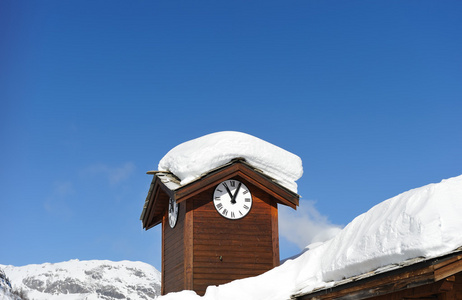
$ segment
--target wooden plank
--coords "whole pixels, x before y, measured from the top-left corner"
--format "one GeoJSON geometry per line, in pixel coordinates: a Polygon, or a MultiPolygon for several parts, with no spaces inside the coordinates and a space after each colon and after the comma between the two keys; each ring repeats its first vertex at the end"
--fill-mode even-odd
{"type": "Polygon", "coordinates": [[[175,266],[181,263],[181,264],[184,263],[184,253],[181,248],[180,251],[173,251],[167,255],[166,254],[166,259],[164,265],[166,271],[167,269],[168,271],[169,267],[175,266]]]}
{"type": "Polygon", "coordinates": [[[206,261],[221,257],[226,260],[239,262],[239,260],[245,260],[245,259],[258,261],[262,262],[268,261],[272,262],[272,256],[271,252],[263,252],[261,253],[245,251],[236,251],[227,249],[229,250],[218,251],[210,250],[201,251],[195,250],[194,255],[194,259],[197,261],[206,261]]]}
{"type": "Polygon", "coordinates": [[[213,282],[214,285],[219,283],[216,282],[219,281],[223,281],[228,282],[237,279],[244,278],[248,277],[248,275],[236,274],[235,273],[233,279],[230,279],[230,276],[227,274],[212,274],[196,273],[194,276],[196,283],[201,284],[205,284],[213,282]]]}
{"type": "MultiPolygon", "coordinates": [[[[218,260],[214,262],[196,262],[195,267],[196,267],[195,274],[202,273],[212,274],[221,273],[225,275],[228,273],[224,273],[223,270],[268,270],[272,268],[272,264],[267,262],[261,263],[255,263],[253,262],[236,264],[235,262],[229,261],[225,257],[222,261],[218,260]]],[[[253,274],[255,272],[250,272],[253,274]]]]}
{"type": "Polygon", "coordinates": [[[236,242],[242,242],[248,245],[254,245],[263,244],[272,245],[272,240],[269,234],[262,231],[260,235],[258,234],[234,233],[230,234],[226,234],[226,232],[216,233],[209,233],[211,234],[201,233],[199,234],[195,233],[195,244],[198,245],[218,245],[216,244],[228,245],[232,244],[236,242]]]}
{"type": "Polygon", "coordinates": [[[223,217],[208,216],[204,215],[196,219],[195,223],[201,227],[205,230],[212,227],[215,228],[222,228],[241,229],[247,226],[251,226],[254,231],[261,227],[265,227],[270,230],[271,228],[271,222],[269,214],[262,214],[258,216],[254,215],[240,219],[236,220],[230,220],[223,217]]]}
{"type": "Polygon", "coordinates": [[[162,220],[162,238],[161,255],[162,259],[161,266],[161,295],[165,295],[165,247],[165,225],[166,219],[165,216],[162,220]]]}
{"type": "Polygon", "coordinates": [[[462,255],[459,255],[454,257],[447,261],[445,261],[439,264],[435,265],[435,281],[438,281],[445,278],[453,275],[457,273],[462,272],[462,255]]]}
{"type": "Polygon", "coordinates": [[[266,238],[272,238],[269,236],[265,236],[268,234],[261,234],[264,233],[268,233],[271,228],[270,226],[260,226],[254,224],[246,226],[239,225],[224,227],[220,226],[206,227],[207,228],[195,226],[194,229],[194,234],[200,237],[211,237],[215,236],[218,237],[227,236],[231,238],[238,237],[247,236],[251,236],[263,239],[266,238]]]}
{"type": "Polygon", "coordinates": [[[200,239],[196,238],[195,245],[200,245],[221,246],[239,246],[243,247],[260,246],[272,246],[272,240],[270,240],[270,237],[266,236],[259,238],[258,236],[246,235],[235,235],[224,235],[225,239],[223,238],[220,239],[220,236],[215,235],[211,236],[207,235],[201,235],[205,238],[200,239]]]}
{"type": "MultiPolygon", "coordinates": [[[[263,264],[268,264],[268,263],[272,258],[272,256],[268,255],[265,257],[263,253],[262,255],[252,255],[240,257],[230,256],[224,258],[226,262],[239,263],[248,264],[246,263],[263,264]]],[[[212,263],[219,262],[220,260],[220,256],[218,255],[206,255],[202,256],[198,255],[194,255],[194,263],[197,264],[208,263],[212,263]]]]}
{"type": "Polygon", "coordinates": [[[278,227],[278,216],[277,203],[274,201],[272,201],[271,206],[271,219],[272,231],[271,229],[272,237],[271,235],[272,241],[272,245],[273,267],[279,266],[280,262],[279,242],[278,227]]]}
{"type": "Polygon", "coordinates": [[[194,251],[201,251],[220,252],[220,253],[224,252],[235,253],[235,255],[241,254],[245,255],[252,252],[272,253],[272,248],[269,244],[269,246],[260,246],[246,247],[238,245],[233,247],[227,246],[215,247],[214,249],[210,249],[210,245],[195,245],[194,247],[194,251]]]}
{"type": "Polygon", "coordinates": [[[187,201],[185,207],[184,231],[184,257],[185,261],[184,266],[184,289],[190,290],[194,290],[194,283],[193,276],[194,268],[193,270],[194,262],[194,239],[193,241],[194,236],[193,232],[194,210],[192,209],[193,203],[192,201],[187,201]]]}
{"type": "Polygon", "coordinates": [[[250,269],[232,267],[214,268],[198,266],[196,264],[195,269],[195,274],[218,274],[239,275],[245,275],[252,276],[260,274],[272,268],[258,267],[257,267],[250,269]]]}
{"type": "Polygon", "coordinates": [[[178,252],[178,249],[183,247],[183,243],[184,243],[183,239],[175,238],[176,239],[168,240],[168,241],[164,243],[164,246],[166,253],[171,251],[176,252],[178,252]]]}
{"type": "Polygon", "coordinates": [[[249,277],[245,275],[236,275],[233,279],[217,278],[196,278],[195,281],[197,285],[205,287],[217,285],[225,284],[234,280],[243,279],[249,277]]]}

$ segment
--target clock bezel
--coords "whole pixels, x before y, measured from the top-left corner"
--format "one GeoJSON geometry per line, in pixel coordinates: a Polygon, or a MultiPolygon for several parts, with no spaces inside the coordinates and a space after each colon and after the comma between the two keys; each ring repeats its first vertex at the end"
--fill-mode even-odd
{"type": "Polygon", "coordinates": [[[229,220],[239,220],[245,217],[249,214],[252,209],[253,205],[253,197],[252,193],[246,184],[238,179],[232,178],[221,181],[215,188],[212,197],[212,201],[216,211],[221,216],[229,220]],[[235,197],[243,198],[239,201],[244,212],[238,209],[228,210],[235,204],[231,204],[232,199],[230,194],[236,193],[236,189],[239,194],[235,197]],[[226,198],[224,202],[231,201],[224,206],[223,206],[221,198],[224,194],[226,198]],[[224,184],[228,184],[234,190],[226,190],[224,184]],[[234,186],[233,186],[231,182],[234,182],[234,186]],[[222,190],[218,189],[222,186],[222,190]],[[217,197],[221,199],[217,201],[217,197]],[[241,215],[237,215],[238,211],[241,215]],[[239,185],[240,189],[238,190],[239,185]],[[228,216],[228,212],[230,212],[228,216]]]}

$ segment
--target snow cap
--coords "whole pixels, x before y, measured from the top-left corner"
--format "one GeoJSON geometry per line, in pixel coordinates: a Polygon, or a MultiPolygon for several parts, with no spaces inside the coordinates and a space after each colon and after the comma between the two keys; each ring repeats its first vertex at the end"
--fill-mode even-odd
{"type": "Polygon", "coordinates": [[[278,183],[292,191],[297,193],[297,184],[294,182],[299,179],[303,173],[302,160],[296,155],[270,143],[248,134],[232,131],[223,131],[206,135],[183,143],[170,150],[160,161],[158,167],[159,171],[166,171],[171,172],[181,180],[181,186],[189,183],[198,178],[203,174],[208,172],[229,162],[235,158],[243,158],[251,165],[261,170],[267,175],[277,180],[278,183]]]}

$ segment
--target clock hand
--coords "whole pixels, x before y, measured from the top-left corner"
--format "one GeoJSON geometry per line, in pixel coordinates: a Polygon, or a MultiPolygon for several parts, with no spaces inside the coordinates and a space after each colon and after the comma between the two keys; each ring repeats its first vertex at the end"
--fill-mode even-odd
{"type": "Polygon", "coordinates": [[[236,203],[236,200],[235,199],[238,193],[241,186],[241,183],[239,183],[237,188],[231,200],[231,203],[234,204],[236,203]]]}
{"type": "Polygon", "coordinates": [[[233,198],[233,196],[226,183],[223,183],[223,185],[225,188],[230,197],[233,198]]]}

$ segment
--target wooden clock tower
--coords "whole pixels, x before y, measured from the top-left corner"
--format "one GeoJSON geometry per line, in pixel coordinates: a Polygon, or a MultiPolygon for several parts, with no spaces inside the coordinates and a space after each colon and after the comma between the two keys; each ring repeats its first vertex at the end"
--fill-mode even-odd
{"type": "Polygon", "coordinates": [[[198,179],[186,185],[180,185],[179,180],[172,173],[152,171],[147,173],[154,175],[146,200],[141,217],[143,228],[148,229],[162,223],[162,294],[184,290],[193,290],[200,295],[204,294],[207,286],[223,284],[234,280],[261,274],[279,265],[278,213],[277,204],[282,204],[296,209],[299,203],[299,195],[280,185],[273,179],[249,164],[243,159],[236,159],[203,175],[198,179]]]}

